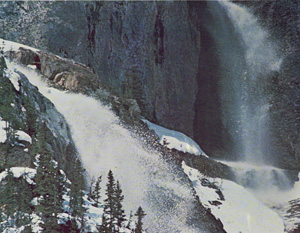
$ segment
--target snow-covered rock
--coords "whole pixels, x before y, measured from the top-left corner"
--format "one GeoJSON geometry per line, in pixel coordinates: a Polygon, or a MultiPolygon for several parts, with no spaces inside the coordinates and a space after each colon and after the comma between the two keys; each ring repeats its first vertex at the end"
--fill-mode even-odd
{"type": "Polygon", "coordinates": [[[22,141],[26,141],[30,143],[32,143],[32,139],[28,134],[23,131],[18,130],[17,132],[16,130],[16,136],[18,140],[22,141]]]}
{"type": "Polygon", "coordinates": [[[155,124],[149,121],[144,119],[143,121],[148,125],[149,129],[154,130],[154,131],[158,136],[160,138],[160,142],[161,144],[166,146],[170,149],[176,149],[180,151],[186,152],[197,155],[202,155],[207,156],[202,150],[200,147],[194,140],[182,133],[177,131],[171,130],[155,124]]]}
{"type": "Polygon", "coordinates": [[[20,49],[21,48],[23,48],[31,50],[35,52],[38,52],[39,50],[19,43],[11,41],[0,39],[0,47],[3,47],[3,51],[5,52],[12,51],[16,51],[20,49]]]}
{"type": "MultiPolygon", "coordinates": [[[[24,177],[27,182],[27,183],[32,184],[34,183],[33,179],[36,173],[36,170],[31,168],[25,167],[12,167],[11,170],[15,178],[20,178],[22,176],[24,177]]],[[[7,171],[4,171],[0,173],[0,183],[7,175],[7,171]]]]}

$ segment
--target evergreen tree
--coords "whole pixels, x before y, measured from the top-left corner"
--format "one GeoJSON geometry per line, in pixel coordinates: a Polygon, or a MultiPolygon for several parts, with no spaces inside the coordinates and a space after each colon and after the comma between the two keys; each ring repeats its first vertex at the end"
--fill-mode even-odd
{"type": "Polygon", "coordinates": [[[127,225],[126,224],[126,228],[131,230],[132,219],[133,217],[132,211],[130,211],[130,213],[127,225]]]}
{"type": "Polygon", "coordinates": [[[122,202],[124,199],[124,195],[122,194],[122,190],[120,186],[119,182],[118,180],[116,185],[115,192],[115,199],[114,214],[114,218],[116,219],[118,231],[122,225],[122,223],[126,220],[125,217],[124,211],[123,209],[122,202]]]}
{"type": "Polygon", "coordinates": [[[101,189],[100,184],[102,180],[102,176],[99,176],[96,182],[95,187],[93,191],[93,192],[92,196],[94,201],[95,201],[95,204],[92,206],[99,207],[101,195],[100,194],[101,189]]]}
{"type": "Polygon", "coordinates": [[[81,225],[81,231],[82,229],[83,231],[85,222],[84,221],[84,217],[86,210],[84,206],[84,198],[83,200],[84,194],[84,170],[81,165],[80,159],[76,159],[74,163],[73,163],[71,175],[72,177],[71,181],[72,179],[70,190],[70,212],[71,216],[80,221],[81,225]]]}
{"type": "Polygon", "coordinates": [[[115,180],[112,171],[110,170],[108,174],[108,182],[106,186],[106,193],[107,199],[104,200],[105,203],[104,208],[104,215],[106,219],[107,225],[107,231],[110,232],[115,232],[115,227],[114,223],[115,211],[114,213],[115,207],[115,180]]]}
{"type": "Polygon", "coordinates": [[[7,68],[7,67],[4,56],[1,54],[0,63],[0,77],[3,78],[4,76],[5,71],[7,68]]]}
{"type": "Polygon", "coordinates": [[[36,111],[29,97],[25,97],[24,102],[24,107],[26,110],[26,119],[25,123],[27,130],[28,134],[31,136],[35,136],[37,132],[37,115],[35,111],[36,111]]]}
{"type": "Polygon", "coordinates": [[[136,217],[137,215],[138,221],[137,219],[135,233],[142,233],[143,231],[143,225],[142,220],[146,215],[145,213],[141,207],[139,207],[135,215],[136,217]]]}
{"type": "MultiPolygon", "coordinates": [[[[19,227],[27,225],[31,223],[31,219],[28,214],[32,213],[31,206],[32,206],[31,201],[33,197],[32,193],[32,189],[29,186],[24,177],[22,177],[19,181],[17,185],[17,204],[16,223],[17,227],[19,227]]],[[[28,232],[30,232],[29,229],[28,232]]]]}
{"type": "Polygon", "coordinates": [[[89,189],[88,196],[88,200],[91,201],[94,197],[93,198],[94,187],[95,179],[96,178],[92,177],[89,189]]]}
{"type": "Polygon", "coordinates": [[[111,169],[108,174],[108,182],[106,185],[106,193],[105,193],[107,197],[104,201],[104,211],[103,220],[106,220],[102,222],[101,229],[105,228],[107,232],[119,232],[123,222],[126,220],[125,217],[124,211],[122,206],[122,202],[124,198],[123,193],[122,195],[122,190],[118,181],[116,183],[112,172],[111,169]]]}
{"type": "Polygon", "coordinates": [[[98,232],[103,233],[111,233],[113,232],[109,229],[107,219],[104,213],[102,216],[102,224],[98,226],[97,225],[98,232]]]}
{"type": "Polygon", "coordinates": [[[12,226],[16,225],[18,227],[24,226],[30,223],[30,218],[28,213],[31,213],[31,208],[32,192],[27,183],[23,177],[15,178],[13,173],[9,165],[7,169],[7,174],[3,181],[4,183],[3,188],[0,194],[0,205],[5,215],[5,220],[7,220],[7,226],[12,226]]]}
{"type": "Polygon", "coordinates": [[[58,213],[63,212],[62,205],[63,200],[61,187],[63,186],[62,182],[63,178],[62,179],[57,163],[53,159],[52,155],[46,143],[46,126],[44,122],[39,134],[39,141],[40,147],[39,149],[40,155],[35,178],[36,185],[34,191],[35,195],[39,196],[39,202],[36,209],[42,219],[41,227],[45,233],[52,233],[59,232],[58,217],[58,213]]]}
{"type": "Polygon", "coordinates": [[[6,220],[10,220],[8,219],[11,218],[13,226],[14,222],[15,219],[13,218],[14,214],[17,210],[17,202],[16,197],[17,199],[16,186],[14,180],[14,176],[10,168],[7,168],[7,175],[4,180],[5,182],[4,189],[1,193],[1,199],[0,197],[1,203],[1,205],[4,209],[4,213],[6,217],[6,220]]]}
{"type": "Polygon", "coordinates": [[[0,109],[1,119],[5,121],[6,141],[9,143],[13,141],[13,136],[14,134],[12,125],[16,122],[14,114],[14,109],[12,104],[14,100],[13,92],[13,88],[11,83],[8,78],[0,78],[0,97],[1,95],[0,102],[0,109]]]}
{"type": "Polygon", "coordinates": [[[3,40],[3,44],[0,50],[0,57],[1,55],[0,60],[0,78],[3,78],[4,77],[4,73],[7,68],[7,67],[4,56],[4,42],[3,40]]]}
{"type": "Polygon", "coordinates": [[[0,102],[0,111],[2,120],[4,120],[6,124],[5,128],[6,134],[6,138],[8,143],[12,140],[11,136],[14,135],[14,131],[12,129],[11,125],[14,119],[13,108],[11,104],[13,103],[13,86],[9,80],[9,79],[5,77],[5,71],[7,68],[6,62],[5,61],[3,47],[4,49],[4,43],[3,41],[3,45],[0,50],[0,97],[1,95],[0,102]]]}

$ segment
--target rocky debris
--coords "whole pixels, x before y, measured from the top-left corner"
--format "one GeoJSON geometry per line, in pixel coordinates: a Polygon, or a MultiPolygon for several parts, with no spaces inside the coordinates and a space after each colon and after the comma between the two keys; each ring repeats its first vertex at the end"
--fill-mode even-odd
{"type": "Polygon", "coordinates": [[[13,51],[9,51],[8,53],[10,58],[14,59],[16,61],[25,65],[36,65],[37,68],[40,69],[40,62],[39,55],[35,52],[29,49],[25,49],[27,48],[20,47],[18,51],[19,52],[13,51]]]}
{"type": "Polygon", "coordinates": [[[210,201],[208,202],[212,205],[219,206],[217,205],[222,205],[222,203],[218,201],[210,201]]]}
{"type": "Polygon", "coordinates": [[[235,181],[235,176],[231,168],[223,163],[217,162],[214,160],[205,156],[199,155],[195,155],[176,150],[177,149],[170,149],[164,145],[160,144],[159,139],[155,132],[153,130],[149,130],[148,126],[144,122],[140,125],[135,127],[133,131],[137,134],[144,143],[150,150],[154,150],[162,155],[164,158],[172,163],[176,163],[180,168],[183,161],[190,167],[196,169],[206,176],[214,178],[220,178],[235,181]]]}
{"type": "Polygon", "coordinates": [[[196,169],[206,176],[214,178],[220,178],[235,181],[235,176],[230,167],[226,165],[216,161],[210,158],[208,158],[204,156],[198,156],[187,153],[177,151],[177,153],[186,164],[190,167],[196,169]]]}

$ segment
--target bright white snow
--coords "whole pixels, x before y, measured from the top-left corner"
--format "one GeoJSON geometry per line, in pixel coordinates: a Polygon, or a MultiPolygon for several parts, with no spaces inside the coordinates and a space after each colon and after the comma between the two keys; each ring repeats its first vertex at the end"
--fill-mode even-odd
{"type": "Polygon", "coordinates": [[[32,143],[32,139],[28,134],[23,131],[18,130],[18,131],[15,132],[16,136],[18,139],[19,140],[24,141],[28,141],[26,142],[32,143]]]}
{"type": "Polygon", "coordinates": [[[27,46],[26,46],[22,44],[15,42],[5,40],[1,39],[0,40],[0,47],[4,47],[3,51],[5,52],[12,51],[16,51],[20,49],[18,48],[22,48],[20,47],[27,49],[29,49],[35,52],[37,52],[40,50],[27,46]]]}
{"type": "Polygon", "coordinates": [[[264,232],[277,233],[284,233],[284,225],[282,220],[278,215],[278,214],[271,210],[258,200],[249,192],[244,188],[231,181],[225,180],[218,178],[210,178],[203,175],[195,169],[189,167],[183,162],[182,166],[185,172],[193,183],[196,192],[204,206],[211,209],[212,214],[217,218],[219,218],[223,224],[226,231],[232,233],[260,233],[264,232]],[[207,179],[209,182],[213,183],[220,189],[224,196],[225,201],[220,200],[220,198],[215,189],[204,186],[201,183],[202,179],[207,179]],[[211,204],[212,201],[217,201],[222,204],[216,206],[211,204]]]}
{"type": "Polygon", "coordinates": [[[166,146],[170,149],[176,149],[180,151],[186,152],[197,155],[203,155],[207,157],[208,157],[202,150],[198,144],[192,139],[184,134],[180,132],[168,129],[155,124],[147,120],[143,120],[148,126],[152,131],[153,129],[160,139],[160,143],[166,146]]]}
{"type": "Polygon", "coordinates": [[[1,121],[0,119],[0,143],[4,143],[6,139],[6,132],[4,128],[5,128],[5,121],[1,121]]]}
{"type": "MultiPolygon", "coordinates": [[[[19,177],[23,176],[29,184],[31,184],[33,183],[33,179],[36,173],[36,170],[31,168],[25,167],[12,167],[11,170],[14,175],[15,178],[19,178],[19,177]]],[[[7,175],[7,171],[4,171],[0,173],[0,183],[7,175]]]]}
{"type": "Polygon", "coordinates": [[[290,202],[300,202],[300,172],[298,178],[298,183],[297,181],[291,189],[289,186],[290,181],[282,169],[277,168],[269,166],[263,166],[251,165],[247,163],[237,162],[219,161],[231,167],[235,173],[238,182],[243,185],[255,184],[255,187],[247,187],[247,191],[248,190],[259,200],[265,204],[276,212],[283,218],[286,229],[288,232],[296,228],[299,223],[300,214],[296,212],[294,213],[290,213],[289,210],[291,206],[290,202]],[[278,187],[278,183],[281,184],[287,184],[286,187],[278,187]]]}

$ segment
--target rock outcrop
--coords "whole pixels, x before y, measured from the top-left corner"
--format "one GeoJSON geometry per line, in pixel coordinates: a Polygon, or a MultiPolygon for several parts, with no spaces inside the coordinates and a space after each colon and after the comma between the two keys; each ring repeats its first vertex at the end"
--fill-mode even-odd
{"type": "MultiPolygon", "coordinates": [[[[14,130],[19,130],[23,131],[32,137],[36,137],[38,131],[45,122],[46,142],[53,153],[54,157],[61,165],[63,169],[69,170],[70,162],[77,157],[77,152],[72,139],[69,128],[64,117],[58,112],[53,104],[48,99],[41,95],[36,87],[29,83],[29,82],[25,75],[18,71],[14,71],[19,77],[18,86],[19,84],[20,89],[16,90],[12,83],[8,81],[12,89],[12,102],[13,106],[12,119],[14,130]]],[[[24,149],[23,144],[26,145],[26,142],[21,142],[9,147],[6,151],[1,147],[0,151],[2,163],[6,155],[9,163],[14,164],[14,166],[32,166],[35,159],[30,155],[30,151],[24,149]]],[[[2,111],[0,116],[5,113],[2,111]]]]}
{"type": "Polygon", "coordinates": [[[141,111],[135,99],[128,99],[119,97],[113,90],[103,83],[98,80],[96,75],[87,67],[72,60],[64,59],[56,55],[46,52],[29,50],[21,47],[18,51],[9,51],[7,55],[12,59],[24,65],[34,65],[40,71],[42,75],[49,79],[50,84],[60,89],[68,90],[73,92],[87,94],[95,97],[99,99],[104,103],[110,105],[112,110],[118,115],[123,122],[129,125],[140,123],[140,117],[141,111]]]}

